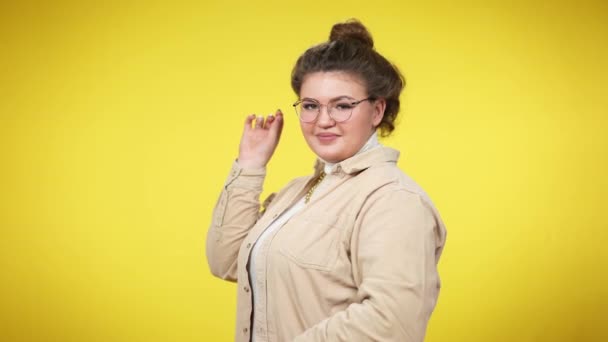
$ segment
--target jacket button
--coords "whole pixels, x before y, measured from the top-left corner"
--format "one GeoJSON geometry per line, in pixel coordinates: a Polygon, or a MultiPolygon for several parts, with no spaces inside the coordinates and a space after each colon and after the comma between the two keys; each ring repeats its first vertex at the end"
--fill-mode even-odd
{"type": "Polygon", "coordinates": [[[249,292],[249,287],[245,286],[244,289],[245,292],[249,292]]]}
{"type": "Polygon", "coordinates": [[[247,334],[248,332],[248,328],[244,328],[243,331],[244,334],[247,334]]]}
{"type": "Polygon", "coordinates": [[[248,243],[246,246],[246,248],[250,248],[251,247],[251,243],[248,243]]]}

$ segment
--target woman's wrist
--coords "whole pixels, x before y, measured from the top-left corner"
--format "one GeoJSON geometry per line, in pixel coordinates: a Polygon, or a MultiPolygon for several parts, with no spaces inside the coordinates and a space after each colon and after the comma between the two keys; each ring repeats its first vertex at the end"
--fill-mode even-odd
{"type": "Polygon", "coordinates": [[[246,169],[260,169],[265,168],[266,164],[261,161],[244,158],[237,158],[236,162],[239,166],[240,167],[246,169]]]}

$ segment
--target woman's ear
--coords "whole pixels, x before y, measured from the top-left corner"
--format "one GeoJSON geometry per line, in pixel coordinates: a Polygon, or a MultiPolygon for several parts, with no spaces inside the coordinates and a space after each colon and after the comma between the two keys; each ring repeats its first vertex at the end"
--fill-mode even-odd
{"type": "Polygon", "coordinates": [[[373,113],[372,122],[374,127],[377,127],[381,122],[383,118],[386,107],[386,100],[383,98],[379,98],[372,102],[373,106],[373,113]]]}

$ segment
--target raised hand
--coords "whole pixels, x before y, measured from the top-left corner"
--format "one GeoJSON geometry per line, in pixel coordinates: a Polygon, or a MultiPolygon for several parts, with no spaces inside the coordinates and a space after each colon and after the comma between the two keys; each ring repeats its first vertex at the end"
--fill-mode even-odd
{"type": "Polygon", "coordinates": [[[266,166],[273,154],[279,141],[283,125],[283,113],[278,109],[275,115],[270,114],[264,121],[264,116],[257,116],[254,114],[249,115],[246,119],[242,137],[240,142],[238,162],[241,167],[246,168],[260,168],[266,166]]]}

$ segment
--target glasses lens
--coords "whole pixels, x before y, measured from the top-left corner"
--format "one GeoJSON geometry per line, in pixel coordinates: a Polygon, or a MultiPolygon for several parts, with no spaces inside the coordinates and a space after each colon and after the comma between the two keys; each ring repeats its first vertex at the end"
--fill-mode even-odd
{"type": "Polygon", "coordinates": [[[306,122],[311,122],[315,120],[319,112],[320,107],[318,103],[311,101],[304,101],[296,106],[296,111],[301,121],[306,122]]]}
{"type": "Polygon", "coordinates": [[[339,103],[332,104],[331,107],[331,114],[332,118],[337,122],[347,121],[350,117],[354,108],[354,106],[349,102],[337,102],[339,103]]]}

